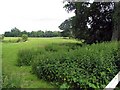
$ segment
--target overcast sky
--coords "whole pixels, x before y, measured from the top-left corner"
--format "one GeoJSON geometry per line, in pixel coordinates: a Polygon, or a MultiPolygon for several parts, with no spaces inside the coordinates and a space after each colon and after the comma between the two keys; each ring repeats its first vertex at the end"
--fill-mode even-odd
{"type": "Polygon", "coordinates": [[[67,13],[63,7],[65,5],[61,2],[64,0],[0,0],[0,34],[4,33],[5,31],[9,31],[13,28],[16,27],[22,31],[24,30],[28,31],[47,30],[53,30],[51,31],[59,30],[58,26],[66,19],[74,15],[74,13],[67,13]]]}

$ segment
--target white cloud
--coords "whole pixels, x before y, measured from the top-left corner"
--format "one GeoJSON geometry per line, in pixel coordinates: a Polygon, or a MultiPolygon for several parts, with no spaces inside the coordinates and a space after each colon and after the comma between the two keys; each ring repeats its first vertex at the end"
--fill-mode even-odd
{"type": "Polygon", "coordinates": [[[63,5],[62,0],[30,0],[0,0],[0,33],[4,33],[6,31],[10,31],[12,27],[13,28],[16,27],[22,30],[32,31],[33,30],[58,30],[58,26],[66,19],[74,15],[74,13],[70,13],[68,14],[63,7],[64,3],[63,5]]]}

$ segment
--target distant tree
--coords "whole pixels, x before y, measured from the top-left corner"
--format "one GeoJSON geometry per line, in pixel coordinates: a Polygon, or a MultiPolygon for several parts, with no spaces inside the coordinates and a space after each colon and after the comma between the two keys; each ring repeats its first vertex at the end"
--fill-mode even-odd
{"type": "Polygon", "coordinates": [[[24,42],[28,40],[28,35],[27,34],[23,34],[22,37],[22,39],[24,42]]]}
{"type": "Polygon", "coordinates": [[[21,32],[18,28],[14,27],[16,28],[11,29],[11,36],[14,37],[20,37],[21,36],[21,32]]]}
{"type": "Polygon", "coordinates": [[[20,37],[24,34],[28,35],[30,37],[59,37],[60,36],[60,32],[56,31],[45,31],[45,32],[41,30],[29,32],[25,31],[25,30],[21,32],[20,30],[15,27],[16,28],[11,29],[11,31],[10,32],[6,32],[3,34],[7,37],[20,37]]]}
{"type": "Polygon", "coordinates": [[[21,31],[17,28],[16,27],[10,30],[12,31],[9,32],[5,32],[4,35],[6,37],[20,37],[21,35],[21,31]]]}
{"type": "Polygon", "coordinates": [[[53,37],[60,37],[61,35],[62,34],[58,31],[53,31],[53,37]]]}
{"type": "Polygon", "coordinates": [[[38,31],[37,32],[37,37],[43,37],[44,36],[44,32],[40,30],[38,31]]]}
{"type": "Polygon", "coordinates": [[[32,31],[30,34],[31,37],[37,37],[37,32],[36,31],[32,31]]]}
{"type": "Polygon", "coordinates": [[[44,37],[53,37],[53,32],[51,31],[45,31],[44,33],[44,37]]]}
{"type": "Polygon", "coordinates": [[[24,31],[21,32],[21,35],[26,34],[28,35],[28,32],[24,30],[24,31]]]}
{"type": "Polygon", "coordinates": [[[4,35],[6,37],[12,37],[11,32],[5,32],[4,35]]]}

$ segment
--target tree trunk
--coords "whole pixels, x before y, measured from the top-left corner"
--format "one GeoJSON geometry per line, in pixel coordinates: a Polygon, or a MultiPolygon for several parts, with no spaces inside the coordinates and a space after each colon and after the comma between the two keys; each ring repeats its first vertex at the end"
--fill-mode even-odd
{"type": "Polygon", "coordinates": [[[120,41],[120,23],[119,25],[120,19],[120,2],[115,2],[115,9],[113,17],[114,21],[114,28],[112,36],[112,41],[120,41]]]}
{"type": "Polygon", "coordinates": [[[118,26],[116,25],[114,25],[114,28],[112,36],[112,41],[117,41],[118,39],[118,28],[117,30],[118,26]]]}

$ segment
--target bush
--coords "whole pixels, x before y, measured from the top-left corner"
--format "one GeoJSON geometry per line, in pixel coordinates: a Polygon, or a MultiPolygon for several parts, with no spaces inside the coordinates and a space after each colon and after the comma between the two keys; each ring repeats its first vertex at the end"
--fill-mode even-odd
{"type": "Polygon", "coordinates": [[[32,65],[34,73],[40,78],[46,80],[56,82],[60,82],[58,83],[62,86],[59,87],[67,86],[66,85],[71,87],[68,88],[104,88],[115,75],[118,71],[117,67],[115,63],[115,57],[117,49],[117,43],[104,43],[100,44],[94,44],[90,46],[89,45],[84,47],[73,50],[69,52],[64,51],[60,51],[55,53],[49,53],[35,56],[33,60],[34,60],[32,65]]]}
{"type": "Polygon", "coordinates": [[[83,46],[76,44],[66,44],[66,43],[58,45],[59,44],[54,44],[46,46],[44,47],[46,48],[27,49],[23,49],[19,51],[18,56],[18,65],[31,65],[32,63],[32,71],[40,78],[52,82],[50,81],[58,83],[60,86],[60,88],[66,87],[67,88],[104,88],[118,72],[119,70],[119,59],[120,61],[119,51],[117,45],[117,43],[116,42],[106,43],[108,42],[104,43],[98,44],[87,45],[83,47],[83,46]]]}
{"type": "Polygon", "coordinates": [[[23,34],[22,37],[23,42],[27,41],[28,39],[28,35],[27,34],[23,34]]]}
{"type": "Polygon", "coordinates": [[[4,35],[0,35],[0,41],[2,41],[4,39],[4,35]]]}

